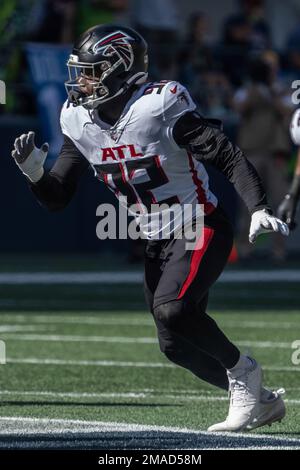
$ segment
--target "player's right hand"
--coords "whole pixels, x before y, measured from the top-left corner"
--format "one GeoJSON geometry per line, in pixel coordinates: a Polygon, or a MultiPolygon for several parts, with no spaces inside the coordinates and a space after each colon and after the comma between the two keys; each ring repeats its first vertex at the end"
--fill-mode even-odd
{"type": "Polygon", "coordinates": [[[290,194],[286,194],[286,195],[283,200],[279,206],[277,211],[277,215],[282,221],[286,222],[286,223],[290,229],[290,230],[294,230],[297,224],[296,225],[295,219],[297,204],[297,198],[290,194]]]}
{"type": "Polygon", "coordinates": [[[40,180],[44,174],[44,170],[43,166],[46,159],[49,148],[48,143],[44,143],[40,149],[35,146],[34,139],[35,134],[32,130],[26,134],[23,134],[15,140],[14,144],[14,148],[11,154],[22,173],[28,177],[32,182],[36,182],[40,180]]]}
{"type": "Polygon", "coordinates": [[[275,232],[280,233],[285,236],[289,236],[289,229],[286,223],[270,214],[264,209],[255,211],[252,215],[249,234],[249,239],[250,243],[254,243],[259,235],[263,233],[275,232]]]}

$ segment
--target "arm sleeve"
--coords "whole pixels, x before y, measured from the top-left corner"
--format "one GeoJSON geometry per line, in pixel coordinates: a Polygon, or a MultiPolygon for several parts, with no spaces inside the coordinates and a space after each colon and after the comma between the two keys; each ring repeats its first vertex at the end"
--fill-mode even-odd
{"type": "Polygon", "coordinates": [[[45,172],[42,178],[36,183],[31,183],[29,180],[29,185],[32,191],[40,203],[51,211],[57,211],[66,207],[71,200],[76,190],[80,178],[85,171],[89,166],[88,162],[68,136],[64,135],[64,142],[58,157],[53,167],[49,172],[45,172]]]}
{"type": "Polygon", "coordinates": [[[173,137],[178,146],[185,148],[192,154],[195,159],[204,163],[208,162],[224,174],[229,181],[233,184],[236,190],[246,205],[251,214],[260,209],[267,209],[271,214],[271,210],[268,204],[266,195],[260,179],[254,167],[245,157],[240,149],[229,141],[225,134],[222,131],[222,121],[206,119],[195,112],[188,112],[175,123],[173,130],[173,137]]]}

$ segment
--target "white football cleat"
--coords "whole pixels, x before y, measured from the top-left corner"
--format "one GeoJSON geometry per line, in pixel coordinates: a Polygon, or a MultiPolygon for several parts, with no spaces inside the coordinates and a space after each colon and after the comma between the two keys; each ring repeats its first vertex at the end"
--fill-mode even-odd
{"type": "Polygon", "coordinates": [[[278,421],[280,422],[284,417],[286,413],[286,409],[282,396],[285,392],[285,390],[281,388],[279,390],[271,392],[264,389],[262,392],[260,403],[259,405],[258,414],[251,423],[247,426],[246,430],[252,430],[262,426],[267,425],[271,426],[271,424],[278,421]]]}
{"type": "Polygon", "coordinates": [[[227,373],[229,381],[229,385],[230,403],[228,415],[224,422],[214,424],[208,428],[208,431],[219,432],[237,432],[245,430],[249,424],[253,422],[254,418],[258,415],[260,399],[262,387],[262,371],[260,366],[253,358],[249,358],[249,366],[243,368],[228,370],[227,373]]]}

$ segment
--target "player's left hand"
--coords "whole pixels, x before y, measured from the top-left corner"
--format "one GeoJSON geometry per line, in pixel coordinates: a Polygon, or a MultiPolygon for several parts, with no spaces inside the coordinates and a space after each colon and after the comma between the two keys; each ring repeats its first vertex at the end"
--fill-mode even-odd
{"type": "Polygon", "coordinates": [[[296,212],[297,204],[297,198],[296,198],[291,194],[286,194],[286,195],[281,203],[278,208],[277,213],[278,217],[285,222],[286,222],[290,230],[294,230],[295,229],[297,225],[295,221],[296,212]]]}
{"type": "Polygon", "coordinates": [[[250,243],[254,243],[258,236],[263,233],[273,232],[277,232],[288,237],[289,233],[289,229],[286,223],[275,217],[267,212],[263,209],[264,210],[259,210],[253,213],[251,220],[249,235],[249,239],[250,243]]]}

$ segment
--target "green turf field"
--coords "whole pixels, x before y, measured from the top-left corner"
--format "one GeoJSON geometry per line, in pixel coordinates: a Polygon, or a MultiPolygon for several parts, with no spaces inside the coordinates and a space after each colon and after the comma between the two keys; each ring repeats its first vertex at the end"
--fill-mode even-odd
{"type": "Polygon", "coordinates": [[[252,354],[264,367],[265,384],[272,388],[284,387],[286,391],[287,415],[284,421],[243,436],[211,436],[204,432],[210,424],[225,418],[228,406],[226,394],[200,381],[188,372],[171,364],[160,353],[151,316],[145,310],[141,285],[119,285],[109,286],[87,285],[10,285],[0,287],[0,339],[6,343],[7,364],[0,366],[0,447],[146,448],[291,447],[300,448],[300,366],[292,363],[292,342],[300,339],[300,321],[299,317],[300,293],[298,286],[292,283],[267,283],[246,285],[217,285],[213,291],[209,310],[232,340],[236,341],[244,352],[252,354]]]}

